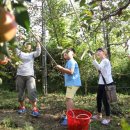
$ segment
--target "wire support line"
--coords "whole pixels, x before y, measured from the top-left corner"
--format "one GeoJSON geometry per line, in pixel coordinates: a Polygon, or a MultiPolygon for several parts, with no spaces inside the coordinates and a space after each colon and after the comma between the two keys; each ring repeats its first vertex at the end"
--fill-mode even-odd
{"type": "Polygon", "coordinates": [[[30,31],[31,32],[33,36],[36,40],[42,47],[46,52],[51,59],[54,63],[56,66],[57,64],[57,63],[52,56],[48,51],[44,45],[42,44],[41,43],[38,39],[33,33],[34,32],[30,31]]]}

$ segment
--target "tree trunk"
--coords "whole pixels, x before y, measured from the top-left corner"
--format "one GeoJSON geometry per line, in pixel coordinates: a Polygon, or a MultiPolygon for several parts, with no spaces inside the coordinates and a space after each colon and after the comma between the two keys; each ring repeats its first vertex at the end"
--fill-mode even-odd
{"type": "MultiPolygon", "coordinates": [[[[107,50],[109,61],[111,58],[111,54],[109,40],[109,35],[107,23],[107,20],[104,20],[103,23],[103,31],[104,41],[105,47],[107,50]]],[[[105,16],[103,8],[101,3],[102,16],[104,17],[105,16]]]]}
{"type": "Polygon", "coordinates": [[[88,88],[87,83],[87,81],[85,81],[85,85],[84,94],[87,95],[88,88]]]}

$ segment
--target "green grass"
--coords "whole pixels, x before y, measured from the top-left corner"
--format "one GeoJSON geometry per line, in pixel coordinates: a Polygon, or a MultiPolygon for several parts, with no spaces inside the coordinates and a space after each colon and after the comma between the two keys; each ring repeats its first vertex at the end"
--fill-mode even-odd
{"type": "MultiPolygon", "coordinates": [[[[50,121],[45,118],[36,119],[35,121],[31,118],[30,117],[29,115],[25,115],[24,117],[19,117],[21,116],[16,115],[16,112],[8,113],[7,110],[9,111],[14,110],[15,112],[18,106],[17,97],[17,92],[11,92],[7,90],[6,91],[2,90],[0,90],[0,110],[2,113],[0,120],[0,130],[46,130],[52,130],[50,129],[45,129],[45,125],[42,124],[46,124],[46,126],[51,128],[51,126],[50,121]],[[31,123],[36,121],[38,120],[38,122],[36,123],[31,123]],[[17,119],[14,118],[15,115],[17,119]],[[27,123],[24,122],[26,121],[27,123]]],[[[104,126],[99,122],[95,121],[90,124],[90,130],[114,130],[119,129],[117,130],[122,130],[121,125],[121,120],[125,118],[128,123],[130,120],[130,95],[118,94],[118,98],[119,100],[117,104],[115,104],[111,105],[112,117],[112,121],[110,125],[108,126],[104,126]]],[[[44,117],[45,114],[58,115],[59,113],[59,115],[66,111],[65,100],[65,94],[57,93],[52,93],[45,96],[41,95],[43,94],[38,95],[38,99],[39,99],[38,103],[38,107],[41,108],[40,110],[44,117]],[[44,108],[42,108],[43,106],[44,104],[44,108]]],[[[89,94],[85,96],[77,95],[74,100],[76,108],[84,109],[90,111],[91,113],[95,113],[96,111],[96,94],[89,94]]],[[[31,109],[31,105],[27,102],[26,101],[26,106],[30,109],[31,109]]],[[[52,126],[54,125],[53,123],[57,123],[58,125],[58,121],[53,122],[52,120],[52,126]]],[[[63,130],[65,130],[64,127],[63,130]]]]}

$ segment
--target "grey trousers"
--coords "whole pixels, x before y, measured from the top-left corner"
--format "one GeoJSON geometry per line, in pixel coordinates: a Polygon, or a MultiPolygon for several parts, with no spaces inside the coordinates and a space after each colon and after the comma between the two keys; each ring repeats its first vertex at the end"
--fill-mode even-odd
{"type": "Polygon", "coordinates": [[[17,75],[16,80],[16,89],[18,92],[18,101],[24,101],[25,96],[25,92],[27,88],[28,96],[29,100],[34,102],[37,101],[37,94],[36,87],[35,78],[32,76],[23,76],[17,75]]]}

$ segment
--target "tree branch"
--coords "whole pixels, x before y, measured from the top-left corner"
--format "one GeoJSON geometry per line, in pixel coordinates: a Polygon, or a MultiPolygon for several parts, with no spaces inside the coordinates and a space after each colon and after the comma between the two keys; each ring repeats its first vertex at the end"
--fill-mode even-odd
{"type": "Polygon", "coordinates": [[[122,11],[128,7],[130,3],[130,0],[128,0],[128,2],[123,6],[111,13],[107,15],[102,18],[101,17],[101,21],[105,20],[111,17],[112,16],[116,16],[116,15],[120,16],[122,13],[122,11]]]}
{"type": "Polygon", "coordinates": [[[124,44],[126,42],[122,43],[110,44],[110,46],[116,46],[124,44]]]}
{"type": "Polygon", "coordinates": [[[128,41],[128,38],[127,40],[121,43],[109,44],[111,46],[116,46],[125,44],[126,45],[128,41]]]}

